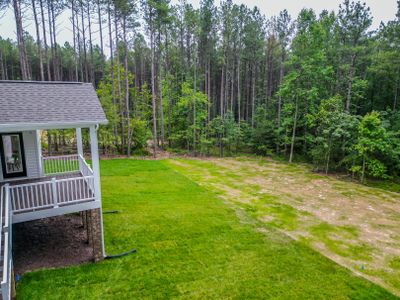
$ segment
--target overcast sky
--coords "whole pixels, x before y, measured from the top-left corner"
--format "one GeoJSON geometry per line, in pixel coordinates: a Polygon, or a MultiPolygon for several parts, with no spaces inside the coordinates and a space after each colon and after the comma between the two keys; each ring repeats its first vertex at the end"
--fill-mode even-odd
{"type": "MultiPolygon", "coordinates": [[[[283,9],[287,9],[294,19],[302,8],[312,8],[318,13],[324,9],[337,11],[342,0],[256,0],[233,0],[234,3],[241,4],[243,3],[250,7],[258,6],[263,14],[269,17],[276,15],[283,9]]],[[[373,17],[373,24],[372,28],[378,28],[381,21],[387,22],[389,20],[393,20],[395,17],[397,6],[396,0],[366,0],[367,5],[370,6],[373,17]]],[[[10,8],[7,12],[0,16],[0,36],[3,38],[11,38],[15,40],[15,25],[13,17],[13,13],[10,8]]],[[[58,35],[58,42],[62,44],[66,41],[71,41],[72,39],[71,25],[69,19],[69,13],[65,13],[59,17],[57,21],[58,35]]],[[[32,20],[24,19],[24,26],[32,35],[35,33],[32,20]]],[[[198,9],[200,0],[187,0],[188,2],[193,4],[198,9]]],[[[172,3],[178,3],[180,0],[172,0],[172,3]]],[[[219,3],[219,0],[216,0],[215,3],[219,3]]]]}

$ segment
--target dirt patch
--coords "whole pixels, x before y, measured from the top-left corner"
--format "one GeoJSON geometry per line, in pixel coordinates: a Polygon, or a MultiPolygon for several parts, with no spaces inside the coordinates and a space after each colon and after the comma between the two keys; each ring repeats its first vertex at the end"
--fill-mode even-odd
{"type": "Polygon", "coordinates": [[[87,242],[86,230],[82,227],[82,218],[77,214],[49,218],[16,224],[13,227],[13,259],[16,274],[22,274],[28,271],[44,268],[60,267],[88,262],[92,260],[92,248],[87,242]]]}

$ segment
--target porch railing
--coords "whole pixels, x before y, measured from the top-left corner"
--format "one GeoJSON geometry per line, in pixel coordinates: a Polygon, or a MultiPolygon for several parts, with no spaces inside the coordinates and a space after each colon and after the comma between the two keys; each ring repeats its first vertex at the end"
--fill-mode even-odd
{"type": "Polygon", "coordinates": [[[11,299],[12,289],[11,285],[12,283],[12,270],[13,266],[12,259],[12,214],[10,208],[10,200],[11,202],[9,186],[8,184],[2,187],[0,193],[1,193],[0,197],[1,201],[0,216],[1,231],[0,238],[0,253],[3,259],[2,276],[0,286],[1,294],[3,300],[7,299],[11,299]]]}
{"type": "Polygon", "coordinates": [[[59,207],[65,205],[78,203],[91,200],[95,200],[94,185],[94,176],[84,176],[82,177],[75,177],[64,179],[58,179],[54,178],[48,181],[37,182],[10,186],[9,188],[12,201],[12,209],[14,213],[19,213],[28,211],[59,207]]]}
{"type": "Polygon", "coordinates": [[[43,166],[44,174],[49,177],[55,176],[47,180],[29,183],[15,185],[11,185],[9,188],[12,209],[14,213],[19,213],[36,210],[61,207],[60,206],[93,200],[95,200],[94,181],[94,174],[92,170],[85,160],[82,155],[70,155],[66,156],[43,157],[43,166]],[[66,173],[81,173],[77,176],[72,176],[68,178],[56,178],[56,175],[64,174],[66,173]]]}
{"type": "Polygon", "coordinates": [[[80,155],[64,155],[62,156],[56,156],[42,157],[43,175],[47,176],[60,174],[67,173],[74,173],[80,170],[80,155]]]}

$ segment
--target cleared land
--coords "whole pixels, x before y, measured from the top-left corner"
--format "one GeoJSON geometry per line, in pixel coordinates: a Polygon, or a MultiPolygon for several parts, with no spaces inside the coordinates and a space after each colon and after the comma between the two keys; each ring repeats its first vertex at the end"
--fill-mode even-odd
{"type": "MultiPolygon", "coordinates": [[[[112,160],[102,162],[102,183],[104,210],[118,210],[119,214],[104,215],[107,252],[112,254],[136,248],[138,253],[123,258],[59,269],[36,271],[23,275],[17,287],[18,299],[240,299],[398,299],[383,288],[354,274],[349,270],[335,263],[303,243],[287,236],[283,231],[294,232],[283,227],[297,228],[301,220],[295,221],[298,208],[293,208],[293,217],[288,218],[286,208],[280,213],[280,201],[273,195],[269,196],[261,188],[252,192],[253,186],[245,182],[248,178],[235,170],[229,171],[233,163],[241,164],[240,160],[219,161],[227,166],[220,170],[215,161],[179,160],[155,161],[112,160]],[[244,197],[253,193],[266,194],[265,198],[276,203],[270,209],[270,221],[263,212],[257,216],[258,206],[253,204],[254,199],[244,197]],[[237,189],[229,177],[241,184],[243,190],[237,189]]],[[[243,167],[249,172],[259,173],[256,168],[267,162],[246,161],[243,167]]]]}
{"type": "Polygon", "coordinates": [[[233,204],[264,224],[278,229],[302,243],[310,246],[326,256],[357,273],[386,287],[395,293],[400,294],[400,194],[312,173],[308,166],[282,163],[267,159],[253,158],[239,158],[235,159],[185,160],[170,160],[169,164],[192,179],[208,188],[218,190],[222,198],[233,204]]]}

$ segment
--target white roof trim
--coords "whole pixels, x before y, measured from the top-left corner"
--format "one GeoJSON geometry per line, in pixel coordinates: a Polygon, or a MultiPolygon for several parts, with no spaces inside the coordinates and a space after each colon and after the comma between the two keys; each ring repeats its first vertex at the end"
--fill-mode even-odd
{"type": "Polygon", "coordinates": [[[75,121],[73,122],[59,122],[37,123],[24,123],[4,124],[0,124],[0,132],[25,131],[35,130],[56,129],[84,128],[99,124],[104,125],[108,123],[103,121],[102,122],[94,121],[90,122],[86,121],[75,121]]]}

